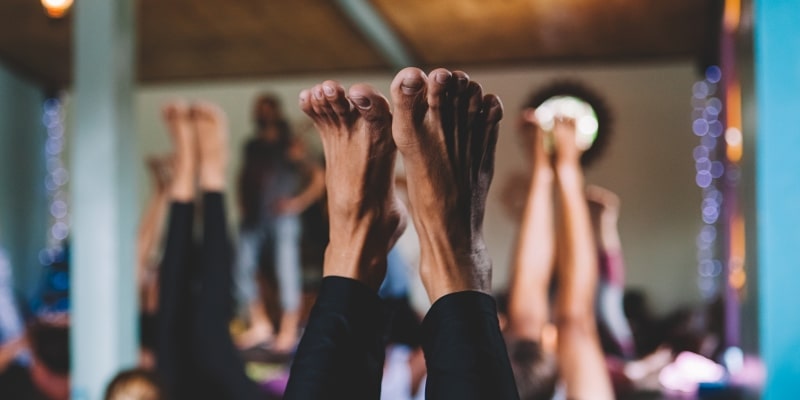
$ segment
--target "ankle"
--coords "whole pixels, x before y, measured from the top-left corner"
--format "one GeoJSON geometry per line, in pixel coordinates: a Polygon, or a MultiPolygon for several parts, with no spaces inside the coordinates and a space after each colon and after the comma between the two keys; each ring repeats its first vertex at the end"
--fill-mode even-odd
{"type": "Polygon", "coordinates": [[[420,267],[420,276],[430,299],[433,303],[439,298],[450,293],[469,290],[476,291],[489,292],[491,288],[491,275],[492,263],[482,239],[475,239],[467,246],[456,247],[445,245],[440,241],[434,240],[430,243],[422,246],[422,253],[420,267]]]}

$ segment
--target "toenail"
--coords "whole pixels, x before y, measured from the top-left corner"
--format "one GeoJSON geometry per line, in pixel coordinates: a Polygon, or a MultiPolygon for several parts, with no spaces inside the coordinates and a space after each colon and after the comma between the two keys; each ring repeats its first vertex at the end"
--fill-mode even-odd
{"type": "Polygon", "coordinates": [[[443,71],[438,73],[437,72],[436,78],[435,78],[438,83],[447,83],[451,75],[443,71]]]}
{"type": "Polygon", "coordinates": [[[335,89],[327,85],[324,85],[322,88],[323,91],[326,96],[333,96],[335,93],[335,89]]]}
{"type": "Polygon", "coordinates": [[[401,85],[401,89],[404,94],[409,95],[417,93],[423,88],[424,83],[421,79],[411,78],[407,78],[402,81],[401,85]]]}
{"type": "Polygon", "coordinates": [[[364,97],[352,97],[351,99],[355,105],[359,108],[364,109],[369,109],[371,106],[371,102],[368,98],[364,97]]]}
{"type": "Polygon", "coordinates": [[[322,89],[318,87],[318,88],[315,89],[313,93],[315,98],[317,99],[321,99],[323,98],[323,94],[322,89]]]}

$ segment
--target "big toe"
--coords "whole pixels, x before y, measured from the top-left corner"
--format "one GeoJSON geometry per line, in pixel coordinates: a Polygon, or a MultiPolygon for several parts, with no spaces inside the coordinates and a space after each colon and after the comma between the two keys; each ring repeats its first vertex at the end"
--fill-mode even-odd
{"type": "Polygon", "coordinates": [[[367,122],[385,122],[391,120],[391,113],[387,99],[371,86],[366,84],[356,84],[351,87],[349,91],[349,97],[356,109],[363,117],[367,122]]]}
{"type": "Polygon", "coordinates": [[[424,72],[418,68],[408,67],[400,71],[394,79],[391,85],[391,94],[396,113],[407,113],[421,106],[426,106],[426,100],[424,95],[427,82],[427,78],[424,72]]]}

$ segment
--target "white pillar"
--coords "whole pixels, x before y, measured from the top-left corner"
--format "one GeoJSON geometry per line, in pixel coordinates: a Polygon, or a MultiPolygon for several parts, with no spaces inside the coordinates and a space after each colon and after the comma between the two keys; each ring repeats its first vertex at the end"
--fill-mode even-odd
{"type": "Polygon", "coordinates": [[[135,169],[137,160],[133,123],[134,50],[135,26],[133,0],[81,0],[74,3],[74,69],[75,121],[70,158],[72,170],[72,243],[73,249],[71,291],[72,319],[71,343],[72,357],[72,398],[78,400],[101,399],[106,384],[120,369],[134,366],[136,362],[136,281],[134,272],[136,215],[135,169]]]}

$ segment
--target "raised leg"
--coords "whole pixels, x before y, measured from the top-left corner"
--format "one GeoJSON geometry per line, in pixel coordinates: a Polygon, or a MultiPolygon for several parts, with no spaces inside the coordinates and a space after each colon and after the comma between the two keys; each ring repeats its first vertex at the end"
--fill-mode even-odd
{"type": "Polygon", "coordinates": [[[414,224],[420,237],[421,257],[420,274],[433,305],[423,323],[423,343],[428,371],[426,397],[430,399],[482,399],[491,398],[514,399],[518,397],[505,346],[499,327],[494,300],[487,294],[490,290],[492,265],[484,241],[482,228],[487,194],[492,179],[499,121],[502,117],[502,105],[495,95],[483,95],[481,86],[464,73],[438,69],[427,75],[417,68],[406,68],[398,73],[391,86],[394,107],[393,136],[406,166],[409,200],[414,224]]]}
{"type": "Polygon", "coordinates": [[[344,88],[336,82],[328,81],[300,93],[300,107],[313,121],[321,136],[326,158],[326,178],[330,224],[330,241],[325,254],[322,287],[296,354],[285,399],[379,399],[384,356],[383,333],[385,329],[383,307],[376,293],[385,275],[387,253],[404,229],[404,211],[394,195],[393,173],[396,149],[391,136],[391,116],[387,100],[368,85],[354,85],[346,95],[344,88]]]}
{"type": "Polygon", "coordinates": [[[158,370],[171,397],[179,398],[187,395],[186,389],[189,385],[191,366],[191,349],[186,339],[190,336],[191,314],[191,272],[189,268],[189,258],[193,250],[192,242],[196,169],[195,156],[196,144],[189,117],[187,104],[176,102],[164,107],[163,116],[174,145],[175,157],[175,167],[173,180],[169,191],[171,203],[168,220],[165,249],[159,276],[159,284],[156,364],[158,370]]]}
{"type": "Polygon", "coordinates": [[[554,174],[549,155],[545,147],[545,134],[538,127],[535,120],[533,110],[524,110],[523,115],[523,127],[532,138],[533,167],[529,191],[520,227],[509,290],[509,331],[517,338],[541,343],[543,329],[549,321],[549,309],[548,290],[555,262],[556,235],[554,221],[553,186],[554,174]]]}
{"type": "Polygon", "coordinates": [[[555,317],[559,336],[557,354],[561,376],[565,383],[568,398],[614,399],[613,393],[597,331],[595,316],[595,296],[598,279],[597,255],[587,203],[584,193],[584,179],[579,160],[581,153],[575,143],[575,120],[557,118],[554,129],[556,149],[555,170],[557,178],[556,192],[560,203],[558,209],[558,267],[559,289],[555,312],[555,317]]]}
{"type": "Polygon", "coordinates": [[[257,399],[259,395],[256,385],[245,375],[243,362],[227,328],[233,311],[232,284],[232,251],[225,214],[223,191],[225,187],[225,172],[227,157],[227,124],[224,114],[215,106],[204,102],[192,106],[192,117],[199,146],[199,186],[203,193],[203,226],[202,243],[196,260],[198,281],[200,288],[193,305],[193,326],[191,342],[194,348],[193,360],[203,382],[198,384],[208,390],[207,396],[217,398],[244,399],[257,399]]]}

